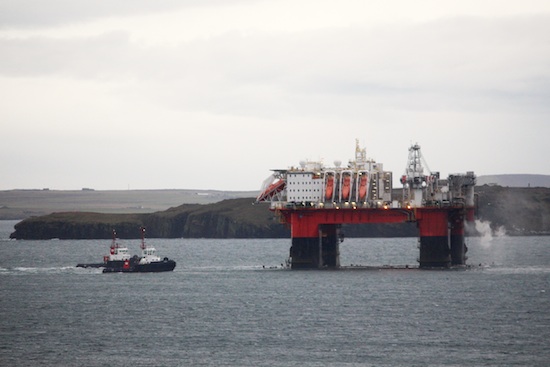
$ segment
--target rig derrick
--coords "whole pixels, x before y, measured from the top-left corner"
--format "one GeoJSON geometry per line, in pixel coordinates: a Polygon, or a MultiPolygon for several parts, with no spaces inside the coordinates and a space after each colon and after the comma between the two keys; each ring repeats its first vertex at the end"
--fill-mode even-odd
{"type": "Polygon", "coordinates": [[[365,149],[361,149],[356,141],[355,159],[345,167],[338,161],[334,162],[334,167],[326,168],[319,162],[302,161],[299,168],[292,167],[286,170],[278,169],[264,182],[256,202],[270,202],[272,211],[276,212],[282,222],[288,224],[291,230],[291,245],[289,259],[292,269],[340,268],[339,246],[344,237],[341,230],[343,224],[416,222],[419,233],[419,268],[438,268],[465,265],[467,248],[464,242],[464,222],[474,220],[474,196],[475,176],[473,172],[451,175],[446,179],[440,179],[439,172],[424,173],[425,164],[418,144],[411,146],[405,173],[401,178],[403,189],[402,201],[392,198],[392,172],[383,170],[383,164],[367,158],[365,149]]]}

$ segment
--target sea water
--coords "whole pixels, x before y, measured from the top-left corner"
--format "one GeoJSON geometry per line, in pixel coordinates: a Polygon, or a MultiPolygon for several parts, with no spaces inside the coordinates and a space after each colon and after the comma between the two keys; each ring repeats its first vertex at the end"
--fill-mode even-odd
{"type": "MultiPolygon", "coordinates": [[[[15,222],[0,222],[0,366],[422,366],[549,366],[550,359],[550,237],[518,237],[496,236],[467,238],[469,269],[446,271],[384,268],[385,264],[417,266],[417,238],[347,239],[341,244],[341,262],[352,270],[326,271],[291,271],[282,266],[289,253],[290,239],[147,239],[161,255],[176,259],[177,265],[173,272],[150,274],[102,274],[101,270],[76,268],[80,262],[101,262],[108,249],[109,240],[79,240],[17,241],[7,239],[15,222]],[[356,265],[372,266],[371,270],[359,269],[356,265]]],[[[134,254],[139,252],[139,240],[121,240],[134,254]]]]}

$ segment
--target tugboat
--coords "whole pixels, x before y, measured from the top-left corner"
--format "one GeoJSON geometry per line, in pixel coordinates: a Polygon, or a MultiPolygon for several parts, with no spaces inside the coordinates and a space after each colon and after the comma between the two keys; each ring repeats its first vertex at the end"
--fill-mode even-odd
{"type": "Polygon", "coordinates": [[[141,243],[140,247],[142,251],[141,257],[135,256],[127,259],[125,258],[122,262],[116,261],[107,261],[102,273],[117,272],[156,272],[173,271],[176,265],[176,262],[167,258],[162,259],[156,255],[156,249],[147,245],[145,241],[145,228],[140,226],[141,236],[141,243]]]}
{"type": "Polygon", "coordinates": [[[109,255],[105,255],[102,263],[87,263],[89,264],[81,263],[77,264],[77,267],[88,268],[103,268],[108,267],[115,268],[124,267],[125,263],[129,263],[131,257],[129,253],[128,248],[120,245],[117,241],[116,235],[116,231],[113,229],[112,236],[112,242],[110,246],[110,251],[109,255]]]}
{"type": "Polygon", "coordinates": [[[79,264],[76,266],[86,268],[90,267],[95,268],[103,267],[103,273],[120,272],[156,272],[173,271],[176,265],[176,262],[167,258],[162,259],[156,255],[156,249],[147,245],[145,241],[145,228],[140,226],[141,234],[141,243],[140,247],[143,252],[139,258],[136,254],[131,258],[127,248],[119,245],[116,241],[116,232],[113,230],[113,240],[109,250],[111,254],[104,256],[104,263],[94,264],[79,264]]]}

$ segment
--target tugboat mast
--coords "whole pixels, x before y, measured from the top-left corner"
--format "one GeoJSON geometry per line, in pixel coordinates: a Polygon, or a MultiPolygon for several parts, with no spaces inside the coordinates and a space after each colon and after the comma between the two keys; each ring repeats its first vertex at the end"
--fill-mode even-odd
{"type": "Polygon", "coordinates": [[[145,227],[141,226],[140,228],[141,234],[141,243],[140,247],[143,251],[144,250],[146,249],[145,238],[145,227]]]}

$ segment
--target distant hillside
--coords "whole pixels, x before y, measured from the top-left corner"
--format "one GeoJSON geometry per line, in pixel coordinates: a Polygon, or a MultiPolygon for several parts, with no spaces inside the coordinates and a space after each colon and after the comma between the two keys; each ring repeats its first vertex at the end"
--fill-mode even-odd
{"type": "MultiPolygon", "coordinates": [[[[259,193],[255,191],[231,191],[179,189],[167,190],[92,190],[88,189],[68,191],[60,190],[8,190],[0,191],[0,220],[24,219],[33,216],[41,216],[56,212],[88,212],[122,214],[143,214],[161,211],[184,204],[210,204],[230,199],[254,197],[259,193]]],[[[550,187],[550,175],[503,174],[503,175],[478,176],[477,181],[478,186],[489,185],[496,185],[504,187],[550,187]]],[[[395,191],[398,196],[402,190],[397,186],[395,191]]]]}
{"type": "Polygon", "coordinates": [[[34,216],[39,216],[57,212],[81,211],[104,213],[150,213],[163,210],[184,204],[209,204],[228,199],[257,196],[257,192],[243,191],[193,190],[97,190],[83,189],[71,191],[57,190],[12,190],[0,191],[0,220],[22,219],[34,216]]]}
{"type": "MultiPolygon", "coordinates": [[[[146,226],[149,237],[169,238],[288,238],[290,234],[288,227],[280,223],[267,204],[251,205],[255,198],[249,197],[202,205],[196,204],[185,204],[162,211],[151,213],[107,214],[84,212],[65,212],[36,217],[30,217],[17,224],[11,238],[24,239],[89,239],[110,237],[112,229],[116,229],[121,238],[135,238],[139,236],[138,226],[146,226]]],[[[489,223],[494,230],[502,228],[510,235],[550,235],[550,188],[516,188],[485,185],[476,187],[476,200],[478,204],[478,218],[489,223]]],[[[349,225],[343,227],[345,235],[349,237],[390,237],[417,236],[417,230],[414,223],[388,225],[384,224],[349,225]]]]}
{"type": "Polygon", "coordinates": [[[242,198],[225,200],[217,203],[204,205],[196,204],[185,204],[155,213],[109,214],[82,212],[66,212],[54,213],[44,216],[28,218],[14,225],[16,230],[10,237],[20,239],[94,239],[110,238],[113,229],[116,229],[117,235],[121,238],[138,238],[140,234],[137,229],[141,226],[146,226],[148,237],[161,238],[271,238],[289,237],[289,231],[287,227],[281,224],[269,209],[269,205],[252,205],[254,198],[242,198]]]}
{"type": "Polygon", "coordinates": [[[497,185],[505,187],[550,187],[550,175],[521,174],[502,174],[498,175],[483,175],[477,177],[477,185],[480,186],[487,184],[488,185],[497,185]]]}
{"type": "Polygon", "coordinates": [[[525,188],[494,186],[485,185],[476,187],[476,193],[478,200],[478,217],[483,220],[490,222],[492,228],[495,229],[502,227],[510,235],[550,235],[550,188],[538,187],[525,188]]]}

